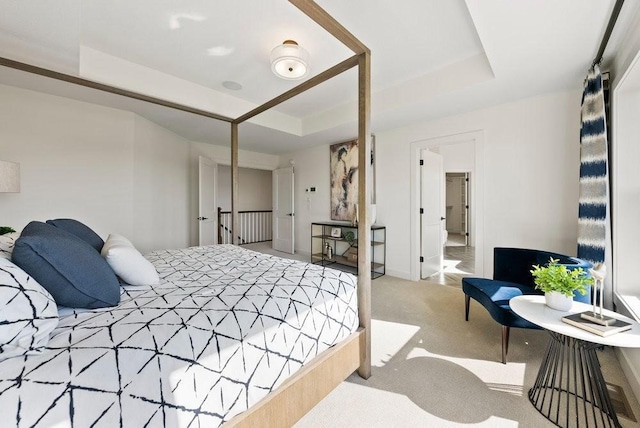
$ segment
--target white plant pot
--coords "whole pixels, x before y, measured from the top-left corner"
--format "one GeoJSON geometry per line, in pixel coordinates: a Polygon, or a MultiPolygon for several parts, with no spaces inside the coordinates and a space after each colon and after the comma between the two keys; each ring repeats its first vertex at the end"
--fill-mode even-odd
{"type": "Polygon", "coordinates": [[[560,311],[568,311],[571,309],[573,302],[572,296],[567,296],[559,292],[546,292],[545,295],[545,302],[547,306],[553,309],[560,311]]]}

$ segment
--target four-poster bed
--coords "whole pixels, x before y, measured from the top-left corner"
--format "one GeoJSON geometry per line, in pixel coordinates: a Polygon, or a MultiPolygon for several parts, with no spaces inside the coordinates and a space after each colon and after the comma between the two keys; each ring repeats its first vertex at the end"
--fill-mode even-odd
{"type": "MultiPolygon", "coordinates": [[[[289,426],[293,424],[357,368],[359,375],[367,380],[371,374],[371,275],[370,271],[371,255],[370,245],[371,232],[367,209],[369,202],[367,198],[368,190],[370,139],[370,50],[312,0],[288,0],[354,52],[354,56],[320,74],[235,120],[232,124],[232,177],[237,177],[238,124],[353,67],[358,66],[358,148],[359,171],[358,203],[360,208],[358,215],[358,245],[360,249],[358,260],[358,300],[359,330],[340,344],[328,350],[273,392],[260,403],[232,420],[230,426],[289,426]]],[[[237,212],[233,202],[237,200],[237,182],[233,179],[232,208],[235,228],[237,228],[237,212]]]]}
{"type": "MultiPolygon", "coordinates": [[[[354,67],[358,66],[358,112],[359,182],[358,195],[359,212],[358,233],[359,255],[358,260],[357,295],[359,328],[344,340],[321,353],[258,403],[227,423],[231,426],[290,426],[355,370],[365,379],[371,375],[371,323],[370,266],[371,258],[369,242],[371,233],[367,210],[370,144],[370,50],[312,0],[288,0],[293,5],[353,51],[354,55],[349,58],[249,112],[235,119],[145,95],[3,58],[0,58],[0,65],[51,78],[144,101],[230,123],[231,139],[232,222],[234,231],[238,229],[238,153],[240,125],[255,116],[354,67]]],[[[239,244],[234,233],[234,245],[239,244]]]]}

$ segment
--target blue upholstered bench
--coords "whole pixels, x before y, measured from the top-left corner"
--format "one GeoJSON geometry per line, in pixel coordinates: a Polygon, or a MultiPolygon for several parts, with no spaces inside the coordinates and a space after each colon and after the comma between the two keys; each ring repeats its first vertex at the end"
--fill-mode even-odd
{"type": "MultiPolygon", "coordinates": [[[[462,288],[465,295],[465,321],[469,319],[470,298],[474,299],[487,309],[494,320],[502,325],[502,362],[506,364],[506,359],[508,348],[510,327],[539,329],[539,327],[521,318],[510,309],[509,300],[513,297],[525,294],[543,294],[538,290],[536,290],[534,280],[530,272],[534,264],[543,265],[547,264],[550,258],[558,259],[560,264],[564,264],[571,269],[581,268],[587,270],[593,266],[589,263],[583,260],[552,252],[528,249],[495,247],[494,252],[494,268],[493,279],[469,277],[462,279],[462,288]]],[[[585,295],[575,294],[574,300],[591,303],[590,291],[585,295]]]]}

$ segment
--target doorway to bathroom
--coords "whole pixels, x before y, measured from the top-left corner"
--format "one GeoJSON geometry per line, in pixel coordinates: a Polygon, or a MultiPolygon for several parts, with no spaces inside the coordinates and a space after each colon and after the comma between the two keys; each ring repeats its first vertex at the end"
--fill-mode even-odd
{"type": "Polygon", "coordinates": [[[446,235],[445,246],[469,246],[469,199],[468,195],[469,191],[469,172],[446,172],[446,179],[445,193],[446,201],[446,235]]]}
{"type": "Polygon", "coordinates": [[[444,219],[441,223],[438,242],[445,243],[443,254],[443,268],[440,275],[469,275],[482,276],[484,263],[483,252],[483,211],[477,208],[483,206],[484,169],[483,158],[484,134],[481,130],[411,142],[411,172],[412,191],[410,217],[411,239],[411,280],[418,281],[421,277],[422,265],[425,259],[421,252],[423,237],[421,226],[421,204],[423,199],[421,182],[422,178],[421,159],[425,149],[442,156],[443,166],[440,178],[442,193],[446,193],[446,173],[466,173],[468,178],[466,196],[467,204],[466,229],[465,236],[457,236],[465,239],[466,245],[447,246],[446,231],[446,197],[443,196],[441,205],[444,219]]]}
{"type": "Polygon", "coordinates": [[[471,222],[470,209],[471,200],[470,193],[470,171],[462,172],[445,172],[445,179],[445,238],[444,259],[445,271],[458,274],[474,274],[475,253],[472,243],[470,220],[471,222]]]}

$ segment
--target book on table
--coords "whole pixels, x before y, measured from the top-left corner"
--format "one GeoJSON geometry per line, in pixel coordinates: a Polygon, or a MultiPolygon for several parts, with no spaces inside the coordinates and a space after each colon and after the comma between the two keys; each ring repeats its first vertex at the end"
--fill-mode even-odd
{"type": "Polygon", "coordinates": [[[605,337],[631,329],[632,325],[633,324],[617,319],[610,325],[603,325],[595,323],[581,317],[581,313],[574,314],[562,317],[562,321],[571,325],[601,336],[605,337]]]}

